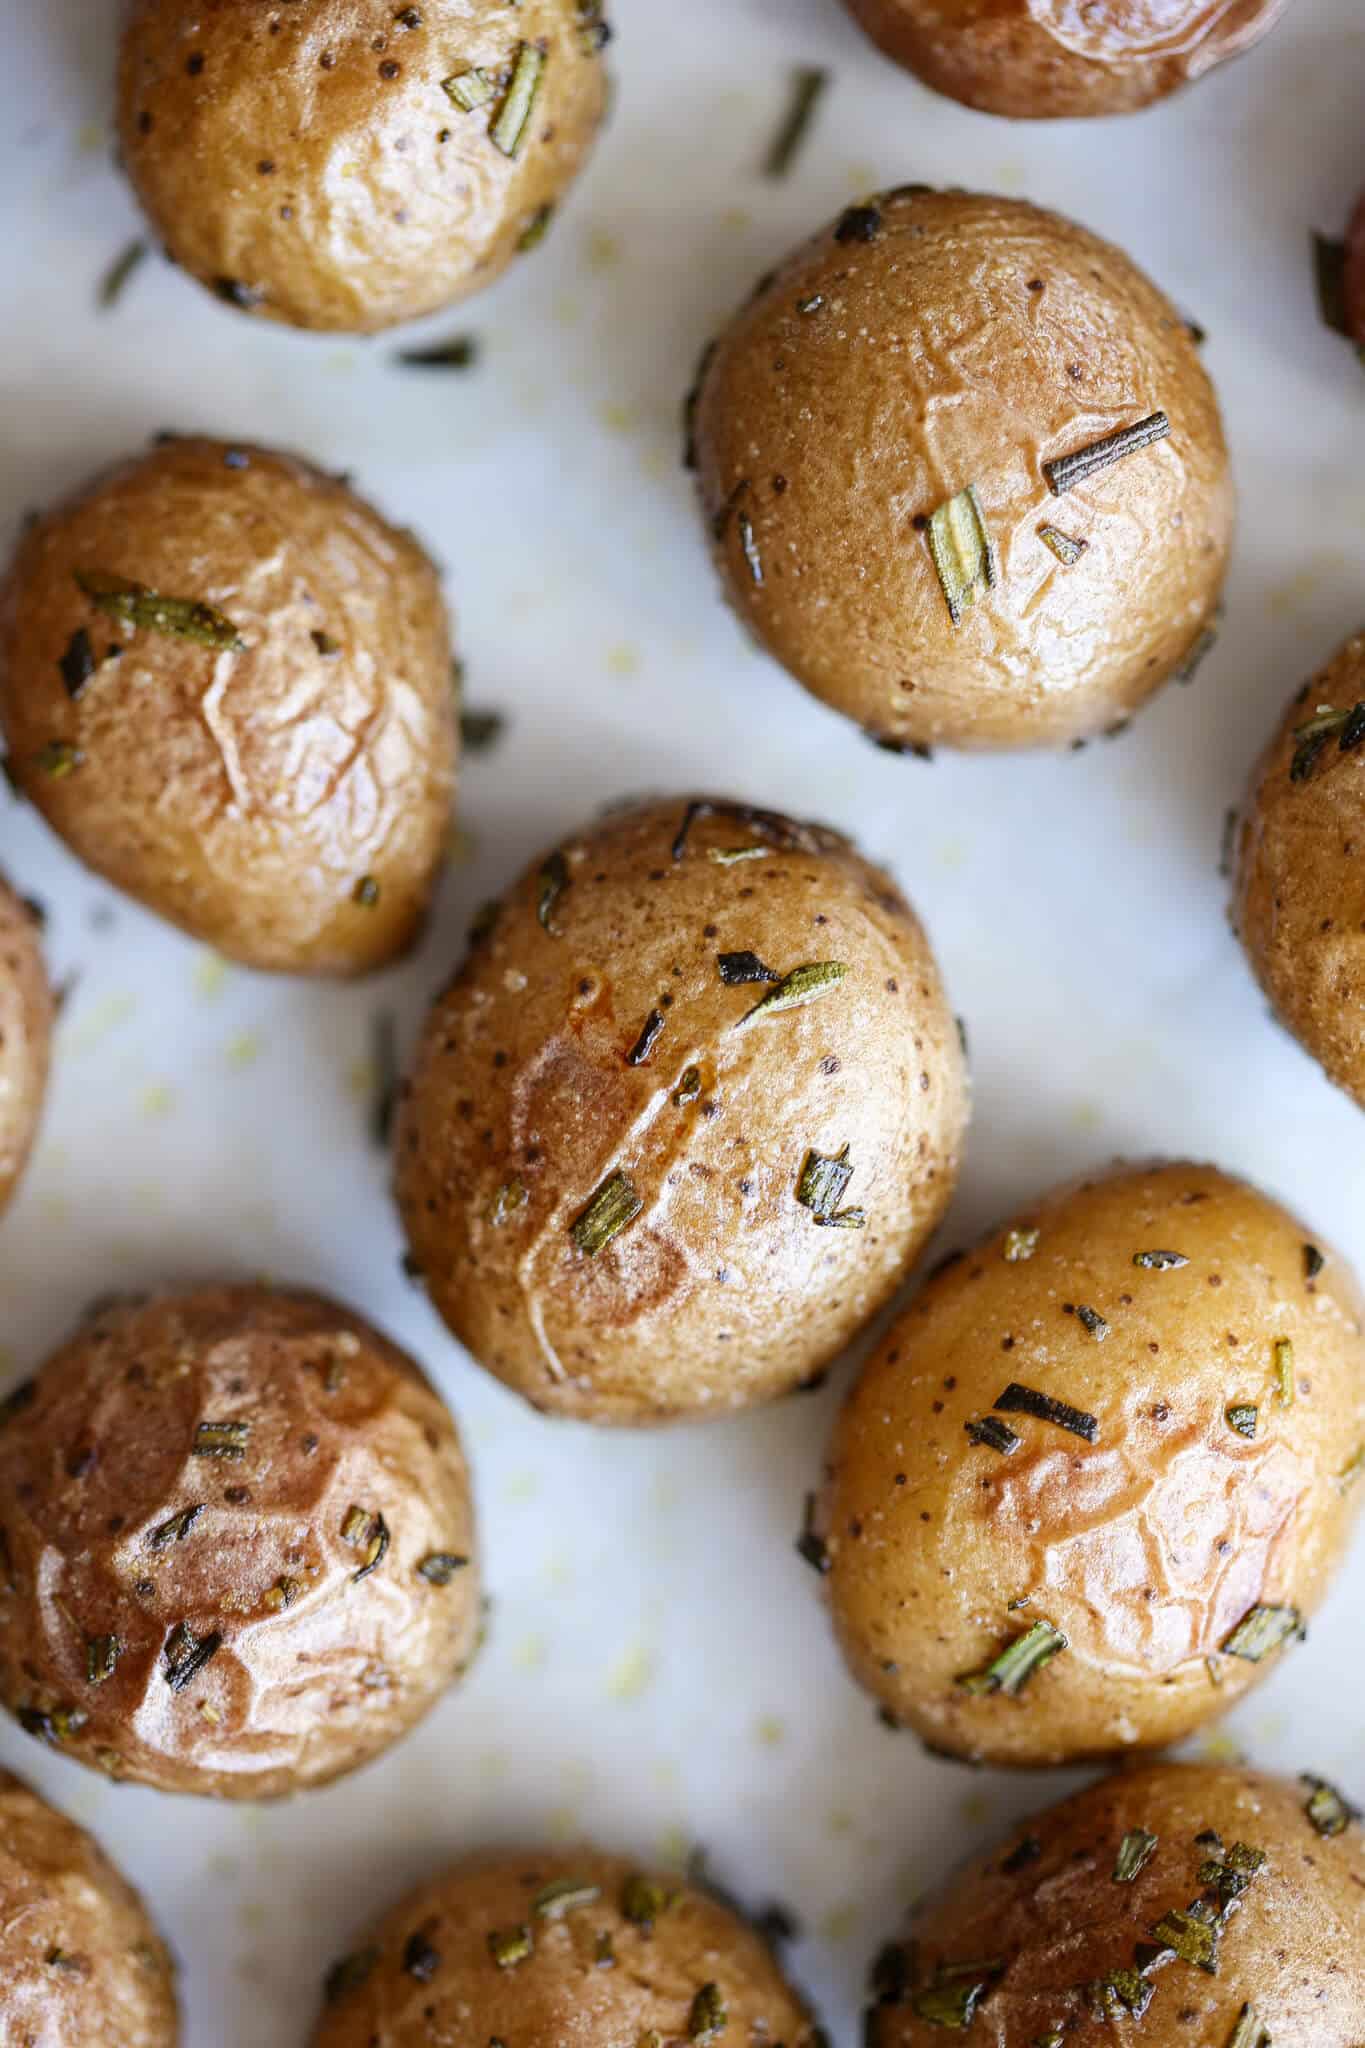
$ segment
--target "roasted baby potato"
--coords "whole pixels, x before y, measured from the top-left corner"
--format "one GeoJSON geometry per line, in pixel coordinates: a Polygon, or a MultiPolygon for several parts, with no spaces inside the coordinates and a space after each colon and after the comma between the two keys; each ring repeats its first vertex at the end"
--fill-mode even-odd
{"type": "Polygon", "coordinates": [[[1356,2048],[1365,2036],[1365,1840],[1346,1800],[1318,1778],[1291,1782],[1242,1768],[1164,1763],[1117,1773],[1029,1819],[989,1856],[977,1859],[913,1914],[906,1938],[884,1950],[875,1967],[866,2048],[939,2048],[948,2029],[982,2048],[1107,2048],[1127,2038],[1153,2048],[1356,2048]]]}
{"type": "Polygon", "coordinates": [[[1272,1668],[1321,1601],[1365,1493],[1365,1355],[1360,1292],[1344,1262],[1266,1196],[1206,1165],[1130,1166],[1050,1194],[931,1279],[867,1365],[837,1425],[805,1553],[821,1567],[838,1637],[854,1673],[896,1720],[948,1754],[1036,1766],[1170,1744],[1227,1709],[1272,1668]]]}
{"type": "Polygon", "coordinates": [[[715,559],[730,603],[759,643],[815,694],[891,748],[1058,746],[1113,728],[1207,647],[1232,536],[1233,498],[1218,406],[1186,321],[1124,254],[1084,229],[1025,202],[907,186],[853,207],[771,273],[706,356],[690,406],[690,446],[715,559]]]}
{"type": "Polygon", "coordinates": [[[179,2034],[173,1962],[141,1901],[87,1833],[35,1795],[18,1778],[0,1770],[0,2041],[16,2048],[175,2048],[179,2034]]]}
{"type": "Polygon", "coordinates": [[[1281,18],[1290,0],[845,0],[851,12],[884,51],[937,90],[977,109],[1016,118],[1079,117],[1130,112],[1163,98],[1255,44],[1281,18]]]}
{"type": "Polygon", "coordinates": [[[412,537],[390,526],[341,481],[287,455],[200,439],[171,438],[106,474],[26,531],[0,590],[0,715],[13,781],[87,865],[189,933],[250,967],[322,974],[356,975],[388,963],[411,945],[424,919],[448,833],[457,746],[448,623],[435,569],[412,537]]]}
{"type": "Polygon", "coordinates": [[[604,111],[606,84],[600,51],[608,34],[599,0],[429,0],[404,8],[385,0],[312,0],[304,7],[269,0],[134,0],[123,38],[119,77],[119,131],[123,159],[147,215],[171,257],[225,301],[242,310],[305,328],[368,332],[431,312],[485,285],[543,236],[554,209],[585,161],[604,111]]]}
{"type": "Polygon", "coordinates": [[[315,1295],[225,1286],[100,1309],[0,1411],[0,1512],[5,1570],[0,1576],[0,1698],[29,1733],[112,1776],[175,1791],[242,1799],[272,1798],[337,1778],[385,1750],[425,1714],[470,1660],[480,1619],[468,1477],[451,1416],[412,1360],[354,1314],[315,1295]]]}
{"type": "Polygon", "coordinates": [[[0,1212],[7,1206],[28,1159],[40,1119],[47,1081],[55,1007],[42,956],[36,914],[0,878],[0,1212]]]}
{"type": "Polygon", "coordinates": [[[1276,1014],[1333,1081],[1365,1108],[1365,884],[1357,872],[1365,838],[1365,640],[1365,631],[1350,639],[1329,664],[1295,696],[1254,772],[1237,830],[1233,921],[1253,969],[1276,1014]]]}
{"type": "Polygon", "coordinates": [[[603,1422],[644,1423],[732,1411],[785,1393],[820,1373],[902,1281],[944,1211],[955,1180],[968,1103],[960,1040],[924,932],[894,884],[836,833],[726,800],[674,798],[616,810],[552,850],[509,891],[431,1015],[396,1122],[397,1194],[413,1254],[436,1308],[477,1359],[542,1410],[603,1422]]]}
{"type": "Polygon", "coordinates": [[[697,1887],[591,1850],[573,1853],[507,1851],[472,1858],[407,1898],[331,1970],[313,2048],[427,2048],[427,2043],[504,2041],[512,2048],[597,2048],[597,2044],[729,2042],[787,2048],[816,2048],[823,2039],[801,1999],[787,1985],[767,1944],[726,1905],[697,1887]]]}

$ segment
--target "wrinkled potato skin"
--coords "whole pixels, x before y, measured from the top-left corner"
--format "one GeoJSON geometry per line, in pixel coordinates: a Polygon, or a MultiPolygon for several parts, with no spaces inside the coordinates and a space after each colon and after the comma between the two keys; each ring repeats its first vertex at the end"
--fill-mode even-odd
{"type": "Polygon", "coordinates": [[[1098,0],[962,0],[846,0],[851,12],[881,48],[935,89],[982,111],[1023,119],[1097,116],[1135,111],[1192,82],[1222,62],[1251,48],[1281,18],[1290,0],[1098,0]]]}
{"type": "Polygon", "coordinates": [[[319,1296],[221,1287],[101,1310],[38,1373],[31,1397],[0,1431],[0,1515],[13,1568],[0,1592],[0,1697],[14,1713],[79,1709],[89,1718],[57,1746],[109,1774],[177,1792],[261,1800],[332,1780],[379,1754],[422,1718],[469,1661],[479,1623],[478,1574],[473,1562],[440,1588],[421,1578],[416,1566],[434,1551],[472,1557],[473,1530],[467,1473],[450,1414],[412,1361],[358,1317],[319,1296]],[[164,1676],[168,1644],[182,1622],[201,1638],[220,1631],[224,1645],[194,1680],[177,1693],[164,1676]],[[391,1544],[376,1568],[357,1582],[366,1553],[341,1535],[351,1506],[385,1517],[391,1544]],[[198,1423],[245,1419],[250,1432],[240,1460],[195,1455],[198,1423]],[[123,1646],[112,1677],[89,1684],[85,1639],[113,1633],[123,1646]],[[193,1505],[203,1510],[183,1538],[153,1543],[152,1534],[193,1505]],[[275,1592],[286,1578],[300,1590],[283,1606],[275,1592]]]}
{"type": "Polygon", "coordinates": [[[48,1074],[55,1005],[44,964],[35,915],[0,878],[0,1214],[10,1200],[30,1154],[42,1110],[48,1074]]]}
{"type": "Polygon", "coordinates": [[[623,1888],[640,1867],[591,1850],[502,1852],[471,1859],[410,1896],[356,1946],[379,1951],[365,1983],[331,2002],[313,2036],[313,2048],[426,2048],[435,2041],[505,2041],[509,2048],[603,2048],[604,2043],[638,2043],[654,2032],[671,2044],[688,2040],[691,2006],[702,1986],[716,1984],[728,2013],[725,2040],[816,2048],[817,2034],[805,2005],[785,1983],[768,1945],[731,1910],[705,1892],[658,1873],[650,1879],[673,1899],[648,1932],[621,1911],[623,1888]],[[536,1913],[534,1902],[543,1886],[567,1878],[600,1888],[600,1899],[552,1919],[536,1913]],[[525,1925],[533,1933],[534,1953],[516,1967],[500,1968],[490,1956],[489,1938],[525,1925]],[[428,1981],[419,1981],[404,1966],[405,1950],[416,1934],[440,1954],[440,1963],[428,1981]],[[601,1936],[610,1936],[616,1966],[602,1968],[595,1950],[601,1936]]]}
{"type": "Polygon", "coordinates": [[[513,12],[500,0],[421,0],[421,26],[409,30],[392,0],[310,0],[305,8],[270,0],[136,0],[121,48],[118,126],[123,159],[144,208],[174,261],[222,296],[241,285],[257,315],[311,329],[372,332],[434,311],[489,283],[510,263],[541,209],[555,206],[584,164],[605,109],[606,71],[602,58],[585,50],[576,0],[521,0],[513,12]],[[469,65],[503,71],[523,41],[544,46],[548,59],[530,123],[515,161],[493,144],[488,129],[499,102],[467,114],[451,103],[441,80],[469,65]]]}
{"type": "Polygon", "coordinates": [[[396,1122],[397,1194],[410,1241],[435,1306],[477,1359],[543,1411],[631,1425],[735,1410],[782,1394],[819,1373],[889,1297],[936,1226],[951,1193],[967,1113],[960,1040],[924,933],[895,886],[836,834],[783,821],[766,857],[723,867],[708,855],[764,839],[733,814],[698,819],[678,860],[671,851],[688,804],[682,796],[613,813],[562,845],[570,884],[552,908],[553,934],[538,922],[539,861],[506,896],[495,924],[433,1010],[396,1122]],[[823,999],[734,1029],[767,990],[721,982],[716,956],[745,949],[783,976],[807,962],[842,961],[851,972],[823,999]],[[855,1171],[843,1203],[866,1211],[865,1229],[820,1227],[795,1194],[809,1149],[833,1156],[847,1143],[855,1171]],[[629,1173],[645,1211],[594,1257],[577,1249],[569,1227],[615,1170],[629,1173]],[[643,1065],[626,1060],[656,1006],[665,1026],[643,1065]],[[519,1180],[526,1202],[495,1222],[497,1190],[519,1180]],[[672,1101],[693,1066],[701,1088],[694,1101],[672,1101]]]}
{"type": "Polygon", "coordinates": [[[1255,770],[1239,824],[1232,916],[1248,959],[1277,1016],[1337,1085],[1365,1108],[1365,890],[1358,849],[1365,849],[1365,755],[1358,748],[1343,754],[1332,736],[1303,781],[1290,781],[1290,770],[1298,744],[1293,734],[1323,706],[1347,710],[1365,696],[1365,634],[1357,634],[1302,692],[1297,693],[1255,770]]]}
{"type": "Polygon", "coordinates": [[[837,223],[795,252],[733,320],[704,367],[693,410],[693,446],[714,555],[730,602],[761,645],[817,696],[893,746],[1044,747],[1094,735],[1128,716],[1185,663],[1215,614],[1232,531],[1233,499],[1218,406],[1186,326],[1172,305],[1118,249],[1058,216],[1017,200],[905,187],[874,202],[882,223],[873,241],[837,240],[837,223]],[[924,532],[914,525],[974,481],[998,555],[998,580],[953,627],[924,532]],[[1042,465],[1164,409],[1171,437],[1121,460],[1059,498],[1050,492],[1042,465]],[[1038,535],[1049,523],[1089,549],[1065,568],[1038,535]],[[743,546],[740,513],[748,518],[764,579],[758,585],[743,546]]]}
{"type": "Polygon", "coordinates": [[[141,2048],[175,2048],[179,2034],[173,1962],[141,1901],[90,1836],[9,1773],[0,1770],[0,2042],[8,2048],[141,2048]],[[65,1968],[50,1961],[56,1951],[69,1960],[65,1968]]]}
{"type": "MultiPolygon", "coordinates": [[[[1130,2032],[1146,2048],[1220,2048],[1231,2040],[1244,2006],[1251,2005],[1276,2048],[1354,2048],[1365,2036],[1365,1845],[1359,1825],[1324,1839],[1305,1816],[1308,1787],[1243,1768],[1165,1763],[1115,1774],[1024,1822],[993,1853],[972,1863],[913,1917],[906,1938],[917,1943],[922,1982],[944,1963],[986,1957],[1007,1963],[1007,1971],[977,2010],[971,2029],[972,2048],[1014,2048],[1062,2027],[1067,2048],[1107,2048],[1130,2032]],[[1155,1996],[1140,2020],[1116,2024],[1088,2011],[1076,1988],[1133,1965],[1134,1952],[1168,1911],[1185,1911],[1205,1893],[1199,1867],[1218,1851],[1195,1840],[1211,1829],[1227,1848],[1240,1841],[1269,1857],[1223,1928],[1216,1976],[1175,1958],[1151,1975],[1155,1996]],[[1112,1881],[1123,1836],[1138,1828],[1159,1836],[1158,1846],[1134,1882],[1112,1881]],[[1001,1865],[1030,1838],[1042,1847],[1011,1874],[1001,1865]]],[[[877,2005],[868,2016],[867,2048],[939,2048],[944,2033],[902,2003],[877,2005]]]]}
{"type": "Polygon", "coordinates": [[[837,1633],[854,1674],[898,1719],[943,1752],[1004,1764],[1041,1766],[1174,1743],[1231,1706],[1290,1649],[1256,1663],[1218,1653],[1237,1623],[1257,1603],[1315,1611],[1344,1549],[1365,1488],[1341,1478],[1365,1436],[1365,1352],[1360,1291],[1345,1264],[1329,1251],[1317,1279],[1306,1278],[1308,1231],[1263,1195],[1207,1166],[1159,1163],[1061,1189],[1021,1212],[1010,1228],[1041,1231],[1033,1257],[1010,1263],[1002,1230],[932,1279],[865,1368],[836,1427],[819,1518],[828,1547],[827,1588],[837,1633]],[[1062,1630],[1070,1644],[1014,1696],[975,1696],[957,1685],[1041,1617],[1062,1630]],[[1003,1416],[1022,1441],[1008,1456],[968,1439],[965,1422],[984,1415],[1014,1381],[1096,1417],[1097,1442],[1023,1413],[1003,1416]],[[1281,1406],[1273,1343],[1291,1340],[1297,1398],[1281,1406]],[[1233,1431],[1225,1411],[1236,1402],[1259,1406],[1255,1440],[1233,1431]],[[1136,1269],[1137,1252],[1175,1250],[1190,1262],[1175,1270],[1136,1269]],[[1111,1325],[1107,1339],[1093,1337],[1066,1304],[1091,1307],[1111,1325]]]}
{"type": "Polygon", "coordinates": [[[81,860],[151,909],[247,967],[342,976],[372,971],[404,953],[420,932],[446,841],[458,743],[452,698],[449,625],[435,570],[412,536],[392,527],[337,479],[287,455],[200,439],[173,439],[109,472],[26,533],[0,592],[0,718],[19,785],[81,860]],[[156,630],[126,630],[82,595],[75,570],[126,577],[170,596],[209,601],[237,626],[246,651],[219,651],[156,630]],[[87,629],[101,665],[76,702],[69,698],[58,665],[77,628],[87,629]],[[78,746],[84,759],[69,775],[53,777],[37,757],[54,740],[78,746]],[[356,886],[369,875],[380,885],[373,908],[355,901],[356,886]],[[341,645],[337,655],[319,652],[314,631],[341,645]],[[121,658],[102,659],[106,646],[123,644],[121,658]]]}

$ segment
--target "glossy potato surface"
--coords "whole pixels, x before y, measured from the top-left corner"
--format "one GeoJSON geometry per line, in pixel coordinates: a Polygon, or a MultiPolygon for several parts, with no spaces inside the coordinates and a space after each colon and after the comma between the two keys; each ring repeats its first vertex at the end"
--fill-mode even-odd
{"type": "Polygon", "coordinates": [[[0,1213],[6,1206],[26,1165],[35,1138],[46,1090],[56,1006],[44,964],[36,915],[0,878],[0,1213]]]}

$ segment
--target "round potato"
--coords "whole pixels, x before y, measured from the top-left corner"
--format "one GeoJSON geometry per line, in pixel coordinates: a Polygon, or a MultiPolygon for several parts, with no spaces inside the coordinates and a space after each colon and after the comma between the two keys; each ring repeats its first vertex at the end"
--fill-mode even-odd
{"type": "Polygon", "coordinates": [[[1349,640],[1332,661],[1295,696],[1254,773],[1237,831],[1233,921],[1253,970],[1279,1018],[1334,1081],[1365,1108],[1365,885],[1358,877],[1358,849],[1365,849],[1365,644],[1364,631],[1349,640]]]}
{"type": "Polygon", "coordinates": [[[0,1697],[30,1734],[110,1775],[172,1791],[248,1799],[271,1798],[335,1779],[385,1750],[427,1712],[471,1658],[480,1619],[468,1477],[451,1416],[412,1360],[351,1312],[313,1295],[224,1286],[102,1309],[0,1411],[0,1697]]]}
{"type": "Polygon", "coordinates": [[[1015,118],[1052,118],[1108,115],[1136,110],[1164,97],[1254,45],[1281,18],[1290,0],[845,0],[851,12],[883,50],[938,91],[978,109],[1015,118]]]}
{"type": "Polygon", "coordinates": [[[853,1672],[894,1717],[943,1752],[1009,1765],[1057,1763],[1175,1742],[1230,1706],[1271,1669],[1322,1599],[1365,1491],[1365,1357],[1361,1296],[1347,1267],[1267,1197],[1205,1165],[1127,1167],[1051,1194],[933,1277],[866,1367],[837,1425],[806,1554],[822,1566],[836,1630],[853,1672]]]}
{"type": "Polygon", "coordinates": [[[913,1916],[906,1940],[884,1949],[875,1969],[866,2048],[939,2048],[945,2028],[969,2034],[972,2048],[1106,2048],[1129,2035],[1154,2048],[1353,2048],[1365,2038],[1365,1843],[1345,1801],[1319,1779],[1295,1784],[1247,1769],[1164,1763],[1116,1774],[1031,1818],[992,1854],[974,1861],[913,1916]]]}
{"type": "Polygon", "coordinates": [[[923,930],[891,881],[835,833],[723,800],[678,798],[617,810],[547,854],[507,895],[432,1014],[396,1119],[397,1192],[411,1247],[436,1307],[478,1360],[541,1409],[602,1422],[645,1423],[735,1410],[786,1392],[818,1375],[893,1292],[938,1222],[953,1187],[967,1110],[961,1042],[923,930]]]}
{"type": "Polygon", "coordinates": [[[1361,195],[1352,215],[1347,231],[1344,288],[1346,322],[1349,336],[1361,347],[1365,349],[1365,194],[1361,195]]]}
{"type": "Polygon", "coordinates": [[[36,914],[0,878],[0,1212],[6,1207],[27,1162],[40,1118],[47,1081],[55,1007],[42,956],[36,914]]]}
{"type": "Polygon", "coordinates": [[[39,1798],[17,1778],[0,1769],[0,2041],[25,2048],[174,2048],[179,2032],[172,1958],[137,1896],[89,1834],[39,1798]]]}
{"type": "Polygon", "coordinates": [[[233,307],[305,328],[368,332],[429,313],[481,287],[542,238],[556,205],[586,159],[605,108],[606,80],[600,52],[609,31],[594,0],[428,0],[404,8],[385,0],[311,0],[304,8],[256,0],[135,0],[123,38],[119,82],[119,130],[123,160],[146,212],[171,257],[233,307]]]}
{"type": "Polygon", "coordinates": [[[424,2048],[437,2041],[505,2041],[509,2048],[606,2048],[606,2044],[731,2042],[784,2048],[817,2048],[822,2038],[802,2001],[785,1982],[768,1945],[730,1908],[703,1890],[592,1850],[567,1852],[502,1852],[472,1858],[407,1898],[331,1971],[313,2048],[424,2048]]]}
{"type": "Polygon", "coordinates": [[[767,278],[707,355],[690,408],[690,446],[717,565],[731,604],[762,646],[813,692],[891,748],[1053,746],[1113,728],[1202,650],[1217,606],[1232,532],[1233,496],[1217,402],[1185,320],[1123,253],[1076,225],[1021,201],[907,186],[850,209],[767,278]]]}
{"type": "Polygon", "coordinates": [[[377,969],[407,950],[422,926],[447,837],[457,749],[448,622],[435,569],[411,536],[390,526],[341,481],[285,454],[174,437],[104,475],[26,532],[0,590],[0,715],[13,779],[85,864],[191,934],[252,968],[346,975],[377,969]]]}

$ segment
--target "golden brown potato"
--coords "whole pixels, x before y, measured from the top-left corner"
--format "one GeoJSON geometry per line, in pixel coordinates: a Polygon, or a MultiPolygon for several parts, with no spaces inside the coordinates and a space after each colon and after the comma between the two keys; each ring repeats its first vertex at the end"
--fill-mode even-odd
{"type": "Polygon", "coordinates": [[[1014,1765],[1054,1763],[1173,1743],[1228,1708],[1271,1669],[1321,1601],[1365,1493],[1365,1358],[1361,1295],[1345,1264],[1267,1197],[1205,1165],[1129,1166],[1050,1194],[932,1279],[866,1367],[835,1430],[823,1496],[803,1548],[824,1578],[838,1635],[853,1672],[896,1718],[942,1752],[1014,1765]]]}
{"type": "Polygon", "coordinates": [[[1365,838],[1365,636],[1365,631],[1348,641],[1331,662],[1295,696],[1256,769],[1238,826],[1233,920],[1254,971],[1279,1018],[1336,1083],[1365,1108],[1365,884],[1358,875],[1365,838]]]}
{"type": "Polygon", "coordinates": [[[981,110],[1020,119],[1095,116],[1133,111],[1164,97],[1254,45],[1283,15],[1290,0],[845,0],[851,12],[883,50],[937,90],[981,110]]]}
{"type": "Polygon", "coordinates": [[[603,1422],[644,1423],[734,1410],[783,1394],[820,1373],[893,1292],[939,1220],[954,1184],[966,1115],[965,1062],[926,936],[894,884],[835,833],[730,802],[678,798],[617,810],[556,848],[514,885],[432,1014],[396,1123],[397,1192],[412,1249],[437,1309],[478,1360],[541,1409],[603,1422]]]}
{"type": "Polygon", "coordinates": [[[47,1081],[55,1005],[45,970],[35,914],[0,878],[0,1212],[6,1207],[29,1157],[42,1109],[47,1081]]]}
{"type": "Polygon", "coordinates": [[[544,234],[552,212],[586,159],[604,110],[606,86],[600,51],[608,35],[599,0],[431,0],[405,8],[386,0],[310,0],[305,7],[269,0],[135,0],[121,46],[119,124],[123,158],[142,204],[171,257],[232,306],[301,327],[366,332],[429,313],[488,283],[544,234]]]}
{"type": "Polygon", "coordinates": [[[28,1732],[100,1771],[173,1791],[257,1800],[327,1782],[386,1750],[433,1706],[473,1654],[480,1605],[467,1472],[450,1414],[412,1360],[350,1311],[314,1295],[225,1286],[100,1309],[0,1411],[0,1697],[28,1732]]]}
{"type": "Polygon", "coordinates": [[[436,2042],[504,2041],[508,2048],[605,2048],[605,2044],[733,2042],[740,2048],[816,2048],[821,2038],[804,2004],[786,1983],[767,1944],[728,1907],[699,1888],[597,1852],[501,1852],[472,1858],[408,1897],[331,1970],[313,2048],[425,2048],[436,2042]]]}
{"type": "Polygon", "coordinates": [[[1206,645],[1230,546],[1233,500],[1219,411],[1186,322],[1123,253],[1067,220],[1020,201],[906,186],[848,210],[769,277],[708,354],[690,410],[690,445],[722,583],[743,624],[807,688],[890,747],[1054,745],[1110,729],[1206,645]]]}
{"type": "Polygon", "coordinates": [[[946,2029],[969,2033],[972,2048],[1106,2048],[1130,2036],[1147,2048],[1355,2048],[1365,2037],[1365,1842],[1345,1800],[1318,1779],[1295,1784],[1247,1769],[1165,1763],[1117,1773],[1024,1822],[1000,1848],[970,1864],[912,1916],[906,1939],[885,1949],[875,1968],[866,2048],[938,2048],[946,2029]]]}
{"type": "Polygon", "coordinates": [[[139,1898],[87,1833],[35,1795],[18,1778],[0,1770],[0,2041],[16,2048],[173,2048],[179,2037],[173,1962],[139,1898]]]}
{"type": "Polygon", "coordinates": [[[448,622],[435,569],[411,536],[390,526],[341,481],[285,454],[177,437],[105,474],[26,532],[0,591],[0,715],[13,779],[83,862],[163,916],[249,967],[353,975],[385,965],[411,945],[423,922],[446,840],[457,752],[448,622]]]}

